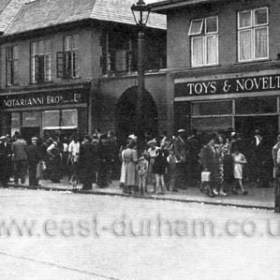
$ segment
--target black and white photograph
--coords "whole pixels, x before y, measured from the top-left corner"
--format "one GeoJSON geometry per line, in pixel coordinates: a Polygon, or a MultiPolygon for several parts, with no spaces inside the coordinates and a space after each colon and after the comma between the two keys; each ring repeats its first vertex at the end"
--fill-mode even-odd
{"type": "Polygon", "coordinates": [[[280,280],[280,0],[0,0],[0,280],[280,280]]]}

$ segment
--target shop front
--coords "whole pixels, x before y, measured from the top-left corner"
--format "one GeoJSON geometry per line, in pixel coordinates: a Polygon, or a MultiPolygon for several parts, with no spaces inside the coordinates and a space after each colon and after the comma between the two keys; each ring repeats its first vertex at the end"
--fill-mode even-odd
{"type": "Polygon", "coordinates": [[[249,76],[231,77],[229,76],[221,78],[215,77],[206,78],[203,80],[179,79],[175,80],[175,122],[178,126],[186,128],[187,130],[196,129],[200,132],[211,133],[228,130],[229,128],[233,128],[247,138],[251,137],[256,129],[260,129],[267,139],[272,145],[279,130],[280,102],[280,75],[272,74],[271,75],[249,76]]]}
{"type": "Polygon", "coordinates": [[[55,90],[49,91],[31,92],[20,94],[1,95],[1,112],[2,134],[8,134],[13,135],[17,130],[22,134],[24,138],[29,139],[33,136],[39,136],[43,137],[45,134],[58,133],[62,135],[68,136],[76,132],[81,133],[86,133],[88,129],[88,114],[87,110],[88,104],[88,90],[84,89],[69,89],[65,90],[55,90]]]}

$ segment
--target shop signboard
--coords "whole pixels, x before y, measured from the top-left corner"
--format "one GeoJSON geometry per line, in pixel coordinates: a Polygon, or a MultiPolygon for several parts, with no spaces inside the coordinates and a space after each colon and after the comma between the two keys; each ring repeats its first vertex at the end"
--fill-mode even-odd
{"type": "Polygon", "coordinates": [[[244,93],[280,90],[280,75],[267,75],[265,76],[243,77],[238,78],[222,79],[218,79],[178,83],[175,84],[175,97],[191,96],[210,95],[221,94],[244,93]]]}
{"type": "Polygon", "coordinates": [[[2,109],[30,108],[35,107],[45,106],[64,105],[71,105],[78,104],[87,103],[87,92],[79,90],[72,91],[66,90],[68,91],[62,91],[44,92],[25,94],[0,96],[0,105],[2,109]]]}

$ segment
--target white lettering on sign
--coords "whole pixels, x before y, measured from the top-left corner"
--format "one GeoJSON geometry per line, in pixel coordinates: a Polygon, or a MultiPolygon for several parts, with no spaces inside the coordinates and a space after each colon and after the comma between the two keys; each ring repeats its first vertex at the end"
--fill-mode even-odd
{"type": "MultiPolygon", "coordinates": [[[[199,95],[216,94],[246,92],[261,91],[276,90],[280,90],[280,75],[271,75],[267,76],[252,77],[240,78],[234,78],[225,80],[205,81],[191,82],[185,84],[185,89],[187,92],[187,95],[199,95]]],[[[182,92],[182,95],[186,94],[182,92]]]]}

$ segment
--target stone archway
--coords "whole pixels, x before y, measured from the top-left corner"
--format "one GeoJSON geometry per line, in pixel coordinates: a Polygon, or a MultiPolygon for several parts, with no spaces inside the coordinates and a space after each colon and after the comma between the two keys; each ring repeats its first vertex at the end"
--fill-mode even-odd
{"type": "MultiPolygon", "coordinates": [[[[133,87],[128,89],[123,93],[118,102],[116,112],[116,117],[117,125],[116,129],[118,136],[119,140],[123,143],[128,135],[135,133],[136,127],[136,113],[137,91],[137,87],[133,87]]],[[[145,90],[143,98],[143,105],[142,109],[143,115],[143,131],[148,132],[152,134],[157,134],[158,130],[158,113],[156,105],[150,93],[145,90]]]]}

